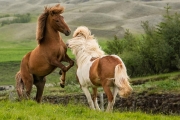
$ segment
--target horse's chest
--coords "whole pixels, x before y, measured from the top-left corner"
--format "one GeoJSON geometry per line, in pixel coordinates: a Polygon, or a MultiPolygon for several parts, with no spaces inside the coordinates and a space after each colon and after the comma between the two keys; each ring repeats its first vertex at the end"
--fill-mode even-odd
{"type": "Polygon", "coordinates": [[[62,61],[62,60],[64,57],[66,50],[62,47],[58,47],[60,48],[53,48],[55,49],[51,50],[51,53],[49,55],[50,61],[51,59],[52,57],[54,59],[55,57],[57,61],[62,61]]]}
{"type": "Polygon", "coordinates": [[[58,60],[59,61],[60,61],[64,58],[66,51],[66,49],[62,46],[60,47],[59,48],[56,52],[58,53],[56,53],[58,60]]]}
{"type": "Polygon", "coordinates": [[[80,85],[84,87],[87,86],[85,87],[90,86],[94,86],[91,81],[89,75],[90,71],[89,73],[90,69],[90,68],[92,64],[92,63],[88,63],[82,66],[83,67],[78,67],[77,71],[77,75],[79,80],[79,83],[82,84],[80,85]]]}

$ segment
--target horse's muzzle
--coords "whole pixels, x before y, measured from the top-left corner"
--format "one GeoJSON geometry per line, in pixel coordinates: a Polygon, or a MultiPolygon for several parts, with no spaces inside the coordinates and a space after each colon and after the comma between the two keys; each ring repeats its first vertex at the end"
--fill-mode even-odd
{"type": "Polygon", "coordinates": [[[72,33],[71,32],[70,30],[68,31],[69,30],[65,31],[65,35],[68,36],[72,33]]]}
{"type": "Polygon", "coordinates": [[[66,45],[69,49],[69,43],[66,43],[66,45]]]}

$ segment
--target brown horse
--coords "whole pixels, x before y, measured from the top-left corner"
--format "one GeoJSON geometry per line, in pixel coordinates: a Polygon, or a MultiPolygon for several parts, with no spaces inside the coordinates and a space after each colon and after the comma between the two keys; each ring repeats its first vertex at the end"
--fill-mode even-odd
{"type": "Polygon", "coordinates": [[[62,70],[59,72],[63,75],[61,77],[61,81],[60,85],[64,88],[65,81],[65,77],[66,71],[68,71],[74,64],[74,63],[69,57],[66,52],[67,48],[60,35],[59,32],[64,33],[67,37],[71,32],[69,28],[65,22],[63,17],[61,14],[64,10],[64,8],[58,4],[52,7],[45,7],[44,13],[41,14],[38,19],[38,24],[37,29],[36,38],[38,42],[38,46],[33,50],[25,55],[21,61],[20,70],[16,75],[16,86],[17,92],[20,98],[22,98],[25,96],[29,98],[32,88],[33,84],[37,87],[36,100],[38,102],[40,102],[42,96],[45,83],[46,82],[45,77],[53,71],[58,67],[62,70]],[[62,64],[61,61],[69,62],[70,63],[67,67],[62,64]],[[25,88],[26,89],[26,93],[24,95],[23,89],[25,88]]]}
{"type": "Polygon", "coordinates": [[[100,48],[96,40],[87,27],[83,26],[79,27],[75,30],[75,31],[72,39],[68,40],[67,45],[72,51],[76,58],[78,68],[77,69],[77,77],[81,87],[87,98],[90,108],[100,110],[100,109],[97,102],[97,87],[102,86],[108,99],[108,105],[106,111],[112,111],[113,109],[113,105],[114,105],[117,93],[119,93],[120,97],[127,97],[131,94],[132,90],[128,80],[129,78],[126,71],[126,68],[122,60],[118,56],[114,55],[104,55],[104,53],[100,48]],[[88,87],[92,87],[93,89],[93,100],[91,97],[88,87]],[[110,87],[114,88],[112,93],[110,87]]]}

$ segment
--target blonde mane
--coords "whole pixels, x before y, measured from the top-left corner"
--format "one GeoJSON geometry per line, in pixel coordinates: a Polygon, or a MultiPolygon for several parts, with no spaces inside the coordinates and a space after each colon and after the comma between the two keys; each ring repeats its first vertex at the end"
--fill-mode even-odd
{"type": "Polygon", "coordinates": [[[84,63],[89,61],[93,58],[96,58],[101,57],[105,55],[104,52],[99,45],[96,39],[87,40],[83,37],[76,37],[68,41],[70,45],[70,47],[73,53],[76,57],[77,65],[79,66],[84,63]]]}
{"type": "Polygon", "coordinates": [[[36,40],[38,41],[39,45],[43,40],[45,34],[46,22],[49,14],[60,14],[64,12],[64,7],[60,6],[60,4],[55,5],[57,6],[52,7],[48,7],[46,6],[44,10],[44,13],[43,13],[39,16],[37,25],[36,34],[36,40]]]}

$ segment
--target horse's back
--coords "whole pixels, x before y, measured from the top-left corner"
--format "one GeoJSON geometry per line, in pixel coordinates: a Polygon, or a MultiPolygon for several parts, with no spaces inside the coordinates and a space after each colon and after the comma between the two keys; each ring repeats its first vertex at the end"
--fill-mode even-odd
{"type": "Polygon", "coordinates": [[[115,66],[122,63],[119,58],[113,55],[110,55],[102,57],[99,61],[99,66],[98,66],[100,70],[99,73],[100,74],[104,74],[108,76],[114,76],[114,74],[115,66]]]}

